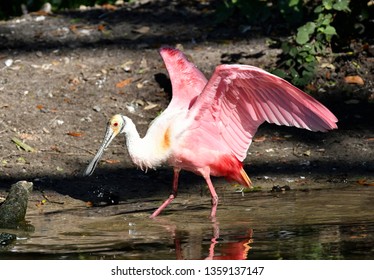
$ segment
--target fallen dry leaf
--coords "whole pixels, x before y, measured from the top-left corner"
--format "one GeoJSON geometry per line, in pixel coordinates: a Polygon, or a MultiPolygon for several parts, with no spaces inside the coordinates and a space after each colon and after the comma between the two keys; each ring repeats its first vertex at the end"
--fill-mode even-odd
{"type": "Polygon", "coordinates": [[[79,132],[68,132],[67,135],[75,137],[82,137],[83,135],[83,133],[79,132]]]}
{"type": "Polygon", "coordinates": [[[253,140],[253,142],[264,142],[266,140],[266,136],[258,136],[260,137],[255,137],[253,140]]]}
{"type": "Polygon", "coordinates": [[[374,186],[374,182],[367,182],[367,180],[365,179],[360,179],[356,182],[359,184],[363,186],[374,186]]]}
{"type": "Polygon", "coordinates": [[[329,63],[322,63],[320,67],[323,68],[332,69],[330,70],[335,70],[335,66],[333,64],[329,63]]]}
{"type": "Polygon", "coordinates": [[[55,151],[60,153],[63,151],[57,146],[52,146],[49,148],[53,151],[55,151]]]}
{"type": "Polygon", "coordinates": [[[272,136],[271,139],[273,141],[282,141],[287,140],[283,137],[277,136],[272,136]]]}
{"type": "Polygon", "coordinates": [[[146,102],[149,103],[142,109],[146,110],[150,110],[155,108],[159,106],[158,104],[150,102],[146,102]]]}
{"type": "Polygon", "coordinates": [[[19,133],[18,135],[21,140],[35,140],[36,138],[34,135],[26,133],[19,133]]]}
{"type": "Polygon", "coordinates": [[[133,102],[136,102],[134,103],[140,106],[145,106],[145,102],[144,101],[140,99],[137,99],[133,102]]]}
{"type": "Polygon", "coordinates": [[[364,85],[364,81],[360,76],[356,75],[357,76],[347,76],[344,78],[345,82],[349,84],[353,84],[364,85]]]}
{"type": "Polygon", "coordinates": [[[314,92],[317,91],[317,87],[313,84],[308,84],[307,86],[306,84],[306,88],[309,92],[310,91],[314,92]]]}
{"type": "Polygon", "coordinates": [[[123,80],[117,83],[116,86],[118,88],[122,88],[128,85],[132,82],[132,79],[130,78],[123,80]]]}
{"type": "Polygon", "coordinates": [[[148,26],[143,26],[139,28],[133,30],[133,32],[141,34],[145,34],[149,32],[150,31],[150,27],[148,26]]]}
{"type": "Polygon", "coordinates": [[[98,26],[98,31],[102,31],[101,32],[106,30],[106,29],[105,25],[101,24],[99,25],[98,26]]]}
{"type": "Polygon", "coordinates": [[[329,71],[328,70],[325,74],[326,79],[330,80],[331,76],[331,72],[329,71]]]}
{"type": "Polygon", "coordinates": [[[120,160],[112,159],[107,159],[103,161],[109,164],[115,164],[120,163],[120,160]]]}
{"type": "Polygon", "coordinates": [[[80,81],[78,77],[73,77],[69,79],[68,82],[69,84],[76,85],[80,84],[80,81]]]}
{"type": "Polygon", "coordinates": [[[306,156],[310,156],[311,154],[311,150],[307,150],[303,152],[303,155],[306,156]]]}
{"type": "Polygon", "coordinates": [[[97,27],[95,26],[85,25],[75,24],[74,24],[69,26],[70,31],[76,34],[77,35],[86,35],[86,36],[91,34],[91,31],[95,30],[97,27]]]}
{"type": "Polygon", "coordinates": [[[352,239],[357,239],[366,238],[367,236],[367,234],[362,234],[358,235],[353,235],[348,238],[352,239]]]}
{"type": "Polygon", "coordinates": [[[77,25],[72,25],[68,27],[70,28],[69,29],[74,33],[78,32],[77,31],[77,27],[78,29],[77,25]]]}
{"type": "Polygon", "coordinates": [[[108,10],[113,11],[117,10],[117,7],[111,4],[107,3],[105,5],[104,3],[101,7],[104,9],[108,10]]]}

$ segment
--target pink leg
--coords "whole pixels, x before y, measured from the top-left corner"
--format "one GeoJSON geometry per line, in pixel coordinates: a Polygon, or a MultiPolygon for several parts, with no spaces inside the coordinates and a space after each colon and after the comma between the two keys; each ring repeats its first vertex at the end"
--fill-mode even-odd
{"type": "Polygon", "coordinates": [[[150,217],[150,218],[154,218],[160,214],[164,208],[166,208],[174,199],[177,195],[178,182],[179,174],[181,169],[179,168],[174,168],[174,173],[173,184],[172,195],[171,193],[169,197],[150,217]]]}
{"type": "Polygon", "coordinates": [[[203,174],[204,177],[207,183],[211,194],[212,204],[211,214],[210,216],[213,221],[215,221],[217,207],[218,205],[218,196],[212,183],[210,177],[209,173],[207,174],[203,174]]]}

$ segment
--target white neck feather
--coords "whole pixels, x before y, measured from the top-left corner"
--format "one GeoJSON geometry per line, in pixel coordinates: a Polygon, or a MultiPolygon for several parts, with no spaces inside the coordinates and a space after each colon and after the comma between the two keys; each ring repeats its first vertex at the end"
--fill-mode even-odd
{"type": "Polygon", "coordinates": [[[135,125],[131,119],[127,117],[124,117],[126,121],[125,127],[123,131],[125,133],[126,143],[127,148],[130,156],[132,160],[137,166],[146,171],[149,168],[155,168],[161,165],[165,161],[167,160],[168,155],[167,151],[160,149],[160,139],[159,135],[163,132],[155,133],[158,132],[154,129],[149,129],[147,133],[144,138],[140,137],[135,125]]]}

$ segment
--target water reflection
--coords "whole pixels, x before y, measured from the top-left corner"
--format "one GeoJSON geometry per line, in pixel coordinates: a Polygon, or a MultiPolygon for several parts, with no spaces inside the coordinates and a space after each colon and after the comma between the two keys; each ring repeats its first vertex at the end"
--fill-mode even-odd
{"type": "Polygon", "coordinates": [[[218,220],[216,218],[211,224],[211,234],[204,225],[204,228],[193,232],[192,231],[180,230],[177,225],[164,218],[157,218],[158,222],[162,225],[171,236],[173,240],[175,248],[175,258],[180,260],[183,259],[195,259],[218,260],[243,260],[247,258],[248,253],[251,248],[250,245],[253,241],[252,237],[253,233],[252,229],[245,230],[240,234],[235,233],[231,241],[224,240],[229,237],[226,235],[220,236],[220,229],[218,220]]]}
{"type": "Polygon", "coordinates": [[[238,241],[236,242],[232,242],[224,243],[216,254],[215,250],[215,246],[220,242],[218,241],[219,235],[212,238],[211,241],[212,242],[209,248],[209,254],[206,260],[246,260],[248,256],[248,253],[251,248],[250,244],[253,243],[252,234],[253,236],[253,230],[249,229],[246,234],[247,235],[237,237],[238,241]]]}

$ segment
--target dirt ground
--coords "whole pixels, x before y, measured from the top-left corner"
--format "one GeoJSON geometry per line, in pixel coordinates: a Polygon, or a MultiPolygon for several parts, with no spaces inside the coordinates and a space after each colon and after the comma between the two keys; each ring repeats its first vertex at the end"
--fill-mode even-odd
{"type": "MultiPolygon", "coordinates": [[[[84,202],[91,201],[98,204],[114,203],[131,198],[140,198],[160,193],[166,196],[170,189],[172,171],[167,167],[145,173],[136,169],[127,155],[122,138],[116,139],[104,155],[103,159],[92,177],[82,178],[81,174],[101,143],[108,118],[117,113],[125,114],[133,119],[142,135],[146,130],[149,122],[167,106],[171,96],[171,89],[166,70],[158,53],[158,48],[164,44],[180,47],[208,77],[219,63],[243,63],[271,69],[274,65],[280,50],[269,46],[268,41],[280,35],[260,25],[245,29],[240,25],[213,25],[210,2],[199,1],[195,6],[184,5],[184,1],[141,1],[134,4],[113,10],[99,8],[48,15],[34,14],[0,22],[0,193],[3,197],[12,182],[25,179],[34,182],[34,200],[43,200],[42,193],[56,201],[70,201],[64,195],[84,202]],[[33,153],[22,150],[13,140],[14,136],[33,149],[33,153]]],[[[357,40],[353,57],[340,56],[332,62],[334,68],[321,68],[316,83],[320,89],[311,93],[337,115],[339,129],[328,133],[316,133],[264,124],[259,130],[245,162],[245,168],[255,185],[265,191],[276,185],[288,185],[292,188],[307,188],[324,186],[330,182],[344,184],[348,182],[370,185],[374,179],[374,124],[373,59],[372,46],[357,40]],[[359,75],[365,84],[347,84],[343,78],[349,75],[359,75]]],[[[196,191],[191,185],[204,185],[203,180],[190,173],[182,173],[181,178],[181,192],[196,191]]]]}

